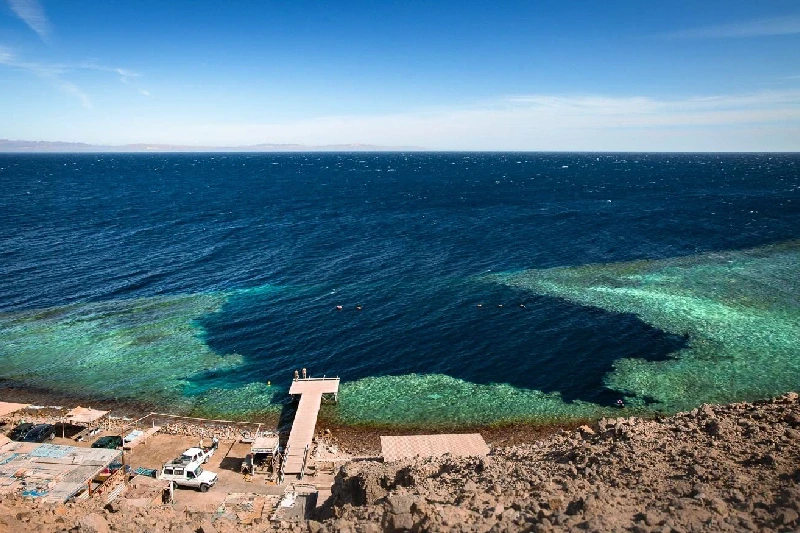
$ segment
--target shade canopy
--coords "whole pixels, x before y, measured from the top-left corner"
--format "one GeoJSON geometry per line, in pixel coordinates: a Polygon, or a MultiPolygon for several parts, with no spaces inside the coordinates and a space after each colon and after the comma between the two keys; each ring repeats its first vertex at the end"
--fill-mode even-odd
{"type": "Polygon", "coordinates": [[[4,416],[24,408],[28,407],[29,404],[14,403],[4,402],[0,402],[0,416],[4,416]]]}
{"type": "Polygon", "coordinates": [[[89,424],[96,421],[109,413],[109,411],[104,411],[81,407],[79,406],[68,412],[65,416],[68,422],[72,424],[89,424]]]}

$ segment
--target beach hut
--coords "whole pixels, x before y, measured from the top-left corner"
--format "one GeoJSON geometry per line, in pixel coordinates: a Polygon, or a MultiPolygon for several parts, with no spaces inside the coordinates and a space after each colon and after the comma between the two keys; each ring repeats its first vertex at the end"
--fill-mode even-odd
{"type": "Polygon", "coordinates": [[[254,474],[256,470],[264,470],[272,468],[273,474],[276,470],[276,462],[278,458],[279,444],[279,439],[278,435],[268,433],[256,436],[251,446],[250,454],[246,458],[242,468],[254,474]]]}
{"type": "Polygon", "coordinates": [[[0,495],[15,494],[50,502],[62,503],[76,497],[85,498],[96,496],[101,497],[106,503],[119,495],[124,488],[125,471],[121,462],[122,452],[118,450],[99,449],[27,442],[11,442],[0,445],[0,477],[3,481],[0,485],[0,495]]]}

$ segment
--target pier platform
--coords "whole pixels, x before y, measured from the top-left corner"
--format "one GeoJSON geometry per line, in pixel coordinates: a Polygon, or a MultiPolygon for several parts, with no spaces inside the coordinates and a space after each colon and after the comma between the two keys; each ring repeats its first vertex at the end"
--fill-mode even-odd
{"type": "Polygon", "coordinates": [[[306,456],[314,436],[316,423],[323,396],[330,395],[337,400],[340,378],[315,378],[295,379],[292,383],[289,393],[294,396],[300,395],[299,402],[286,448],[284,462],[282,470],[284,474],[303,476],[306,464],[306,456]]]}
{"type": "Polygon", "coordinates": [[[392,462],[406,459],[435,457],[447,454],[459,457],[485,456],[489,453],[489,449],[481,434],[448,434],[426,435],[396,436],[380,436],[382,455],[385,462],[392,462]]]}

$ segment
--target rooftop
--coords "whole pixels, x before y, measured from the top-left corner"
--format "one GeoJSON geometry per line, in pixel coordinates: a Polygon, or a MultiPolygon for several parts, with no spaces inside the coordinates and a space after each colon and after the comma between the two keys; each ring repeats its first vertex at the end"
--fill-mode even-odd
{"type": "Polygon", "coordinates": [[[87,488],[88,483],[113,462],[120,458],[122,452],[115,450],[77,447],[12,441],[0,446],[0,494],[20,492],[26,496],[41,498],[46,501],[63,502],[87,488]]]}

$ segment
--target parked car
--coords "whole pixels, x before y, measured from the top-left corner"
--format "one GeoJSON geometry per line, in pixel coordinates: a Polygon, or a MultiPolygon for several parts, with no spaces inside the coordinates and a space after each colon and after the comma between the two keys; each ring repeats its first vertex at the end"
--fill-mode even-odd
{"type": "Polygon", "coordinates": [[[123,441],[122,437],[118,435],[112,436],[105,436],[101,437],[94,442],[91,446],[93,448],[118,449],[123,446],[123,441]]]}
{"type": "Polygon", "coordinates": [[[181,456],[173,460],[173,464],[184,464],[184,465],[195,462],[203,463],[207,463],[210,457],[213,456],[219,444],[215,441],[211,447],[200,448],[196,447],[190,448],[183,452],[181,456]]]}
{"type": "Polygon", "coordinates": [[[8,434],[9,438],[16,441],[22,441],[30,430],[35,426],[31,423],[21,423],[8,434]]]}
{"type": "Polygon", "coordinates": [[[46,440],[51,440],[55,437],[54,426],[50,424],[39,424],[32,427],[27,433],[22,440],[26,442],[36,442],[40,443],[46,440]]]}
{"type": "Polygon", "coordinates": [[[217,481],[217,474],[204,470],[199,462],[192,462],[185,465],[181,464],[169,463],[165,464],[158,476],[158,479],[173,481],[179,486],[183,486],[197,488],[202,492],[207,492],[217,481]]]}

